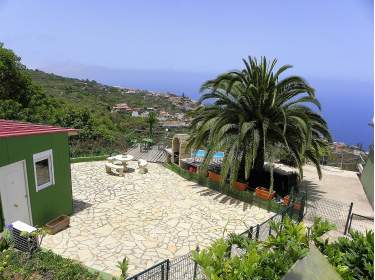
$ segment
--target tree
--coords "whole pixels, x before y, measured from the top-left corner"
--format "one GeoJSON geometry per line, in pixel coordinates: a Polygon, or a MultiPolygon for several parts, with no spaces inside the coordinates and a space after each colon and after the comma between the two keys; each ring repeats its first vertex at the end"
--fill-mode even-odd
{"type": "Polygon", "coordinates": [[[43,122],[54,123],[57,111],[54,109],[58,105],[54,99],[48,97],[42,92],[40,88],[34,85],[30,77],[27,73],[26,68],[20,61],[20,58],[14,54],[12,50],[4,48],[3,44],[0,42],[0,118],[22,120],[34,122],[43,122]]]}
{"type": "Polygon", "coordinates": [[[148,122],[149,128],[149,134],[151,138],[153,135],[153,129],[154,125],[158,122],[157,116],[155,112],[150,112],[147,117],[146,120],[147,124],[148,122]]]}
{"type": "Polygon", "coordinates": [[[320,114],[311,108],[316,107],[319,111],[321,107],[315,96],[314,90],[305,80],[298,76],[290,76],[280,80],[280,74],[293,66],[285,65],[274,71],[277,60],[267,61],[264,56],[259,60],[249,57],[248,60],[243,59],[244,69],[225,73],[212,80],[207,81],[201,88],[202,96],[199,102],[205,102],[206,106],[198,107],[193,114],[194,118],[191,125],[191,136],[187,146],[194,149],[205,147],[208,151],[202,167],[204,171],[216,151],[224,151],[225,155],[222,166],[221,174],[224,181],[230,172],[230,179],[233,183],[239,175],[248,180],[252,171],[264,171],[265,154],[273,154],[273,158],[276,151],[283,151],[290,154],[302,178],[303,174],[302,167],[306,158],[316,166],[320,179],[321,175],[319,161],[322,151],[326,150],[331,138],[326,122],[320,114]]]}

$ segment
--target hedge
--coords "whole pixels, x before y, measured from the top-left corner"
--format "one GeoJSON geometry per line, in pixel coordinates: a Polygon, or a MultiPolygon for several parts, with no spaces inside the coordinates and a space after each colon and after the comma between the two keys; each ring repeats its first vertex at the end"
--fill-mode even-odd
{"type": "Polygon", "coordinates": [[[82,157],[70,158],[70,162],[72,163],[87,162],[95,161],[99,161],[107,159],[108,156],[109,158],[109,155],[100,155],[98,156],[94,156],[82,157]]]}

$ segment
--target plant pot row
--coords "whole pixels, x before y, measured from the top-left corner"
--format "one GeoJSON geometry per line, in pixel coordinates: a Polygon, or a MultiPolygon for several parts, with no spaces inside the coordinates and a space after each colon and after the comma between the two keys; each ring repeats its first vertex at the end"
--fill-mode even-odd
{"type": "MultiPolygon", "coordinates": [[[[276,193],[276,191],[274,191],[270,192],[269,189],[262,187],[256,187],[255,192],[256,196],[262,199],[267,201],[271,200],[275,197],[276,193]]],[[[208,171],[208,178],[212,181],[218,183],[221,181],[222,177],[221,175],[211,171],[208,171]]],[[[241,183],[243,182],[236,181],[232,186],[236,189],[240,191],[245,191],[248,187],[249,186],[245,183],[241,183]]],[[[290,199],[289,195],[288,195],[283,198],[283,203],[285,206],[289,205],[290,199]]],[[[293,207],[294,209],[299,210],[301,209],[301,204],[300,202],[296,202],[293,207]]],[[[189,172],[191,172],[190,169],[189,172]]]]}
{"type": "MultiPolygon", "coordinates": [[[[208,171],[208,178],[212,181],[218,183],[221,181],[222,177],[221,175],[211,171],[208,171]]],[[[240,191],[243,191],[247,189],[248,185],[245,183],[241,183],[243,182],[235,181],[232,186],[236,189],[240,191]]]]}

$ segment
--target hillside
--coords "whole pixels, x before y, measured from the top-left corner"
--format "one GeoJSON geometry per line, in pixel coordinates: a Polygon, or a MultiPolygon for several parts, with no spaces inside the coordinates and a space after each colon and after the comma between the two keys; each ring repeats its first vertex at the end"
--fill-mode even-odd
{"type": "Polygon", "coordinates": [[[169,94],[155,94],[151,92],[142,90],[134,90],[110,86],[104,85],[93,81],[62,77],[51,73],[47,73],[39,70],[28,70],[33,82],[41,87],[43,92],[58,99],[66,102],[84,105],[93,110],[110,110],[115,104],[122,103],[126,103],[133,108],[156,107],[161,111],[165,111],[171,113],[176,113],[185,111],[185,107],[178,104],[193,106],[190,98],[175,97],[169,94]],[[180,102],[172,102],[171,98],[180,99],[180,102]]]}
{"type": "Polygon", "coordinates": [[[91,155],[109,154],[122,152],[132,145],[144,141],[144,138],[152,138],[153,142],[167,141],[168,135],[181,130],[186,130],[190,120],[186,112],[199,105],[187,98],[168,93],[155,93],[148,91],[122,88],[104,85],[94,81],[74,79],[46,73],[38,70],[30,70],[21,62],[21,58],[0,43],[0,119],[6,119],[49,124],[64,127],[71,127],[79,130],[79,134],[69,138],[71,157],[91,155]]]}

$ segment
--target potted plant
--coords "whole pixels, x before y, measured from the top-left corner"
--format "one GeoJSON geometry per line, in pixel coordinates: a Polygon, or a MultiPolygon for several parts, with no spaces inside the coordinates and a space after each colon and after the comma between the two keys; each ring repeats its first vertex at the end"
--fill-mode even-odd
{"type": "Polygon", "coordinates": [[[190,173],[197,173],[197,168],[193,166],[189,166],[188,171],[190,173]]]}
{"type": "MultiPolygon", "coordinates": [[[[285,196],[284,196],[283,200],[283,204],[286,206],[288,206],[290,202],[290,197],[291,196],[287,195],[285,196]]],[[[293,206],[294,209],[296,210],[300,210],[302,206],[301,203],[302,202],[295,202],[293,206]]]]}
{"type": "Polygon", "coordinates": [[[262,187],[257,187],[255,190],[256,196],[264,200],[271,200],[275,196],[276,192],[266,188],[262,187]]]}
{"type": "Polygon", "coordinates": [[[257,196],[262,199],[267,200],[272,200],[276,193],[277,192],[273,191],[274,179],[273,173],[274,169],[273,162],[273,155],[271,151],[269,155],[270,161],[270,187],[269,189],[262,187],[257,187],[255,193],[256,191],[256,196],[257,196]]]}
{"type": "Polygon", "coordinates": [[[239,182],[241,181],[237,181],[235,182],[234,182],[232,186],[236,189],[240,191],[243,191],[247,189],[248,185],[245,183],[239,182]]]}
{"type": "Polygon", "coordinates": [[[212,171],[208,171],[208,178],[212,181],[218,183],[221,181],[221,175],[216,173],[212,171]]]}

